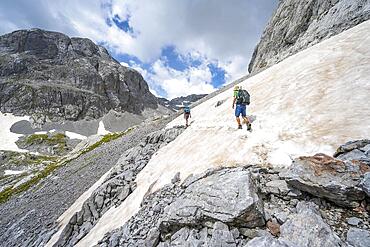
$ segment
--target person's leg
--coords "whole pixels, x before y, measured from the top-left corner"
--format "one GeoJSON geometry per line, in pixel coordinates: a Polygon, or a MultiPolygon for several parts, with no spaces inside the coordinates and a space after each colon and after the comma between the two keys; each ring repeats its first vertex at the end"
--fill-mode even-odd
{"type": "Polygon", "coordinates": [[[244,122],[247,126],[247,130],[250,131],[251,129],[251,124],[247,116],[246,115],[246,106],[244,105],[243,104],[241,112],[243,119],[243,124],[244,122]]]}
{"type": "Polygon", "coordinates": [[[241,129],[242,127],[241,122],[239,117],[241,113],[241,110],[240,105],[236,105],[235,111],[235,115],[238,126],[238,129],[241,129]]]}

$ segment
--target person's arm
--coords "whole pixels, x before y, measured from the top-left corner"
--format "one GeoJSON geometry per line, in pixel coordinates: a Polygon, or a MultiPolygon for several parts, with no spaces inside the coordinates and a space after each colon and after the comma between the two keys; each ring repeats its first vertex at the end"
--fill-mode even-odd
{"type": "Polygon", "coordinates": [[[232,109],[234,109],[236,101],[236,97],[234,95],[233,100],[232,109]]]}

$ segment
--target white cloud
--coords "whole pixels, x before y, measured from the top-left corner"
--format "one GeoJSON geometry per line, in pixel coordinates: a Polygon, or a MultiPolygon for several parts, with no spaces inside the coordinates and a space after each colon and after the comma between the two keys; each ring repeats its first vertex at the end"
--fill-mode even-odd
{"type": "Polygon", "coordinates": [[[140,72],[146,80],[151,88],[153,93],[156,95],[161,95],[160,91],[166,91],[166,98],[170,99],[181,96],[192,94],[210,93],[216,89],[211,83],[212,79],[212,75],[210,70],[207,65],[207,61],[203,61],[201,65],[197,67],[190,67],[183,71],[179,71],[166,66],[164,62],[160,60],[155,61],[150,71],[143,69],[139,65],[135,64],[130,64],[130,66],[140,72]]]}

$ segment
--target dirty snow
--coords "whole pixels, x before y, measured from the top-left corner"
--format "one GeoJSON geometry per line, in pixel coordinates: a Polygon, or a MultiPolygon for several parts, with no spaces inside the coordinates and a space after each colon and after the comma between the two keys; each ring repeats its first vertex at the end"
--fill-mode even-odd
{"type": "MultiPolygon", "coordinates": [[[[141,201],[151,184],[155,183],[152,192],[167,184],[176,173],[180,172],[182,180],[192,173],[199,173],[209,168],[224,166],[236,166],[246,164],[270,164],[276,166],[289,166],[293,158],[300,155],[309,155],[319,152],[331,154],[337,146],[353,139],[368,138],[370,134],[370,45],[370,37],[367,32],[370,28],[370,20],[293,56],[255,76],[244,81],[240,84],[251,93],[252,103],[247,112],[255,117],[252,134],[245,130],[237,130],[232,108],[232,89],[218,95],[192,109],[192,125],[173,142],[160,149],[136,178],[137,188],[120,206],[112,208],[104,214],[97,224],[76,246],[93,246],[108,232],[121,226],[139,210],[141,201]],[[226,101],[216,108],[215,106],[218,101],[226,101]]],[[[185,119],[181,116],[170,123],[167,127],[183,124],[185,119]]]]}
{"type": "Polygon", "coordinates": [[[20,149],[15,143],[21,135],[22,134],[17,134],[10,131],[10,129],[14,123],[19,122],[17,121],[25,120],[29,121],[29,117],[27,116],[22,117],[16,116],[10,113],[4,113],[0,112],[0,150],[15,151],[22,152],[26,152],[27,150],[20,149]]]}

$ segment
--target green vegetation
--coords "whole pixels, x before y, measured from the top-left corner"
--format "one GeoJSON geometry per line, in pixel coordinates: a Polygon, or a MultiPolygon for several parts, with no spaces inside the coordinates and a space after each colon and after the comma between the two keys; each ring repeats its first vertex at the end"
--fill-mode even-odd
{"type": "MultiPolygon", "coordinates": [[[[48,176],[58,168],[67,164],[73,160],[76,159],[82,155],[91,151],[105,143],[112,141],[121,137],[132,131],[136,127],[132,127],[123,132],[113,133],[108,134],[102,137],[102,139],[83,150],[82,150],[78,156],[72,159],[67,160],[63,160],[56,161],[56,157],[42,156],[38,156],[39,158],[42,157],[45,159],[53,161],[52,163],[48,165],[42,170],[36,174],[36,175],[26,182],[16,187],[10,187],[0,192],[0,204],[6,202],[12,195],[18,194],[27,190],[34,185],[40,182],[44,178],[48,176]]],[[[57,139],[58,139],[62,136],[58,136],[57,139]]],[[[38,138],[32,137],[36,140],[38,138]]],[[[41,135],[36,135],[39,136],[41,135]]]]}
{"type": "Polygon", "coordinates": [[[84,154],[91,151],[105,143],[112,141],[121,137],[125,135],[134,129],[134,127],[132,127],[128,129],[127,130],[122,132],[110,133],[104,136],[103,137],[101,140],[93,144],[82,151],[81,154],[84,154]]]}
{"type": "Polygon", "coordinates": [[[67,136],[61,133],[54,133],[56,134],[50,136],[47,134],[33,134],[27,137],[24,141],[25,144],[29,146],[32,145],[40,145],[55,146],[58,153],[62,153],[65,152],[68,147],[67,144],[67,136]]]}

